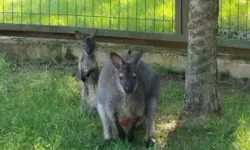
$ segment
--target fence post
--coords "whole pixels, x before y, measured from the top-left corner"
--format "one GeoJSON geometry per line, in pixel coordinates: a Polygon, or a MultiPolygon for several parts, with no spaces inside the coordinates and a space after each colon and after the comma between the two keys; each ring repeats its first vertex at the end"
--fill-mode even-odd
{"type": "Polygon", "coordinates": [[[182,0],[175,0],[175,34],[177,35],[181,35],[182,33],[182,0]]]}
{"type": "Polygon", "coordinates": [[[181,16],[182,20],[182,35],[187,36],[188,32],[187,28],[188,26],[189,12],[189,0],[182,0],[182,18],[181,16]]]}
{"type": "Polygon", "coordinates": [[[187,35],[187,29],[188,17],[189,1],[190,0],[175,0],[176,4],[175,2],[175,34],[180,35],[188,36],[187,35]]]}

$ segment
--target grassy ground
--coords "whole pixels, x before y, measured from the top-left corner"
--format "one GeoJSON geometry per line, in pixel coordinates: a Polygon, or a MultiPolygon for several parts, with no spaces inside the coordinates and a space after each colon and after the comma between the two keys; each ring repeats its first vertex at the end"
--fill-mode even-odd
{"type": "MultiPolygon", "coordinates": [[[[80,26],[111,29],[130,30],[134,30],[150,32],[166,32],[170,33],[174,32],[175,21],[175,0],[118,0],[114,1],[108,0],[38,0],[0,0],[0,22],[10,23],[14,23],[52,25],[57,25],[80,26]]],[[[241,30],[243,31],[250,30],[250,2],[247,0],[220,0],[220,19],[219,17],[220,27],[232,30],[241,30]]]]}
{"type": "MultiPolygon", "coordinates": [[[[33,65],[14,65],[2,56],[0,56],[0,146],[0,150],[25,150],[29,149],[40,150],[46,149],[61,150],[81,150],[79,149],[89,150],[98,149],[98,145],[102,144],[103,139],[101,122],[97,116],[90,116],[86,114],[79,114],[79,86],[77,81],[70,73],[54,68],[32,66],[33,65]]],[[[174,86],[170,84],[170,78],[167,83],[161,90],[160,102],[157,114],[156,136],[157,140],[157,144],[156,149],[180,150],[209,150],[213,149],[220,150],[250,150],[250,104],[250,94],[243,93],[239,91],[234,92],[230,89],[220,93],[223,106],[223,116],[220,118],[208,117],[203,119],[198,124],[197,122],[188,126],[176,126],[178,116],[181,106],[183,91],[183,87],[176,85],[174,86]]],[[[143,149],[140,143],[136,142],[132,144],[117,142],[106,148],[110,150],[118,150],[143,149]]]]}

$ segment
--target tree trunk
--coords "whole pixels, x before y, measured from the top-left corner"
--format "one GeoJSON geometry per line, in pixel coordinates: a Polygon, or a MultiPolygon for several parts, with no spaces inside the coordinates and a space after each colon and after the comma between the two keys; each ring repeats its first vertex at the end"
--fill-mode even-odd
{"type": "Polygon", "coordinates": [[[184,105],[182,117],[186,118],[193,117],[197,117],[205,113],[212,113],[221,111],[221,107],[218,100],[217,91],[217,50],[216,52],[217,42],[218,18],[219,9],[218,6],[218,0],[190,0],[189,9],[188,37],[188,53],[187,60],[186,77],[185,84],[184,105]]]}

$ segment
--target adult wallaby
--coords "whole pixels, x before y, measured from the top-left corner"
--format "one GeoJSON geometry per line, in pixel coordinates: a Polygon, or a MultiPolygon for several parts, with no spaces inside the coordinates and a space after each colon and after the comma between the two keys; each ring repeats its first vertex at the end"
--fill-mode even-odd
{"type": "Polygon", "coordinates": [[[80,90],[81,95],[80,106],[80,111],[83,112],[83,111],[92,112],[92,111],[96,112],[96,91],[99,74],[99,71],[97,62],[95,56],[95,37],[97,30],[97,28],[94,33],[88,36],[83,36],[85,35],[81,32],[77,30],[75,32],[75,36],[77,40],[82,40],[81,45],[83,49],[79,57],[78,66],[78,70],[80,82],[80,90]]]}
{"type": "Polygon", "coordinates": [[[159,81],[157,73],[150,68],[150,66],[140,59],[142,55],[142,50],[140,50],[132,54],[129,50],[127,54],[121,56],[114,52],[110,52],[110,60],[105,63],[100,73],[98,84],[97,93],[97,109],[101,120],[103,125],[104,136],[105,142],[109,142],[112,138],[112,124],[115,124],[116,128],[118,132],[118,136],[122,139],[126,139],[130,142],[134,139],[134,131],[137,126],[145,122],[146,128],[146,132],[145,139],[147,148],[154,143],[154,139],[153,139],[155,127],[154,117],[157,105],[158,97],[159,85],[159,81]]]}

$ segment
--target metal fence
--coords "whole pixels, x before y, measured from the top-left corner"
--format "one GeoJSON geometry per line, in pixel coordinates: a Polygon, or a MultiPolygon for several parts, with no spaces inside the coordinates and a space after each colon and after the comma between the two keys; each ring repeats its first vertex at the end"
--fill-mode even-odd
{"type": "Polygon", "coordinates": [[[246,40],[250,40],[250,1],[248,0],[220,0],[220,11],[219,20],[220,28],[219,35],[223,37],[234,39],[246,40]]]}
{"type": "MultiPolygon", "coordinates": [[[[188,18],[188,0],[0,0],[0,30],[23,30],[27,31],[31,30],[53,32],[71,32],[76,28],[85,28],[89,29],[94,28],[100,28],[104,30],[99,34],[118,37],[141,38],[159,40],[182,41],[186,41],[187,26],[188,18]]],[[[220,25],[219,36],[228,39],[235,39],[238,41],[244,41],[243,45],[247,46],[250,39],[250,0],[219,0],[220,4],[219,25],[220,25]]],[[[218,43],[230,44],[232,41],[223,41],[218,43]]],[[[242,45],[242,43],[233,42],[237,45],[242,45]]]]}
{"type": "Polygon", "coordinates": [[[175,0],[1,0],[0,7],[1,5],[0,11],[2,15],[0,19],[1,23],[27,24],[50,25],[67,26],[95,28],[100,28],[132,31],[155,32],[174,32],[175,6],[175,0]]]}

